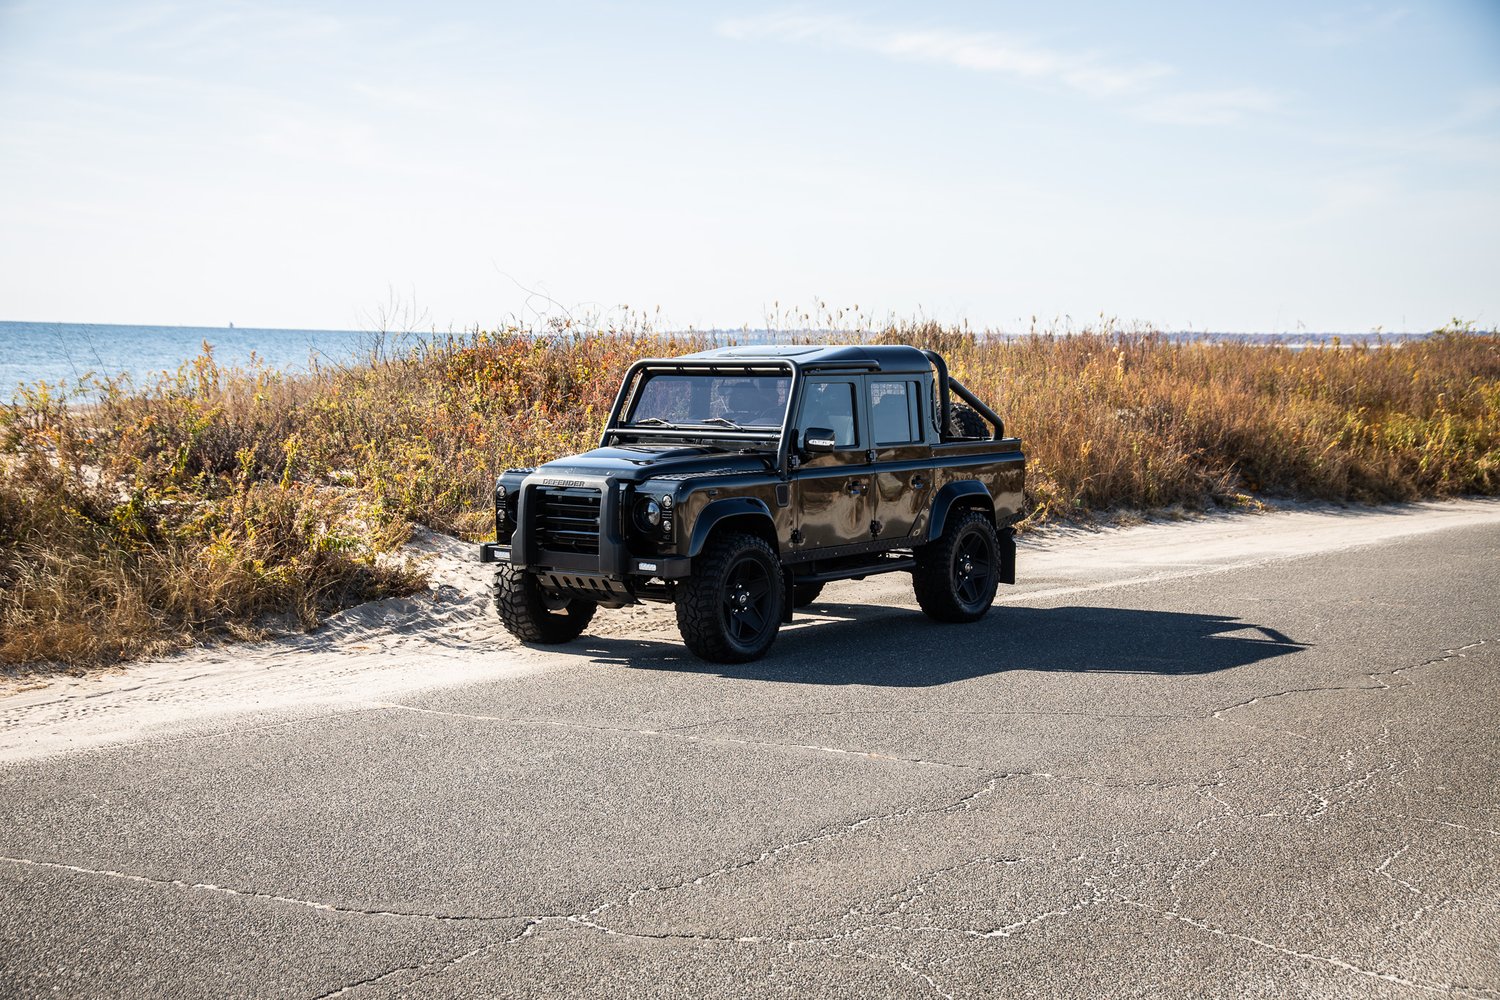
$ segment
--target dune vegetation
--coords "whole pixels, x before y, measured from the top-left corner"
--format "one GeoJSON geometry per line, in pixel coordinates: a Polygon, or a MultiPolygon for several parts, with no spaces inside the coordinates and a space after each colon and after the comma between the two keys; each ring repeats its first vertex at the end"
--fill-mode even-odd
{"type": "MultiPolygon", "coordinates": [[[[312,627],[335,608],[421,588],[423,574],[399,556],[414,524],[477,539],[487,530],[489,492],[497,472],[592,446],[624,368],[639,357],[678,354],[710,346],[703,338],[657,334],[642,328],[580,332],[564,326],[541,332],[515,329],[428,340],[406,351],[374,346],[364,363],[298,375],[224,368],[210,352],[146,385],[102,377],[67,386],[30,386],[0,410],[0,661],[12,670],[86,666],[157,653],[206,639],[258,635],[265,627],[312,627]]],[[[1175,343],[1148,333],[1101,331],[1002,339],[919,322],[840,337],[933,347],[944,353],[954,374],[997,407],[1029,453],[1029,526],[1126,512],[1253,506],[1266,496],[1371,503],[1500,491],[1500,336],[1455,329],[1401,347],[1333,345],[1305,350],[1226,343],[1175,343]]]]}

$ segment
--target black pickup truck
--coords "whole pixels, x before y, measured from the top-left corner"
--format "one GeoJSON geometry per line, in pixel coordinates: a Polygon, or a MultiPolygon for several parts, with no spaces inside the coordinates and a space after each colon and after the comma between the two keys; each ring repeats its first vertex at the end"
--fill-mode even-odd
{"type": "Polygon", "coordinates": [[[1005,436],[1002,419],[950,375],[940,355],[906,346],[803,346],[730,347],[671,359],[637,361],[628,371],[596,449],[530,469],[508,469],[495,484],[496,542],[481,545],[480,561],[498,563],[494,587],[497,610],[507,629],[525,642],[556,643],[577,638],[599,607],[615,608],[643,601],[673,602],[682,636],[693,653],[712,662],[743,662],[763,656],[794,609],[814,602],[825,582],[895,571],[911,572],[918,605],[932,618],[946,622],[973,622],[989,610],[998,584],[1015,582],[1014,523],[1023,516],[1024,459],[1019,440],[1005,436]]]}

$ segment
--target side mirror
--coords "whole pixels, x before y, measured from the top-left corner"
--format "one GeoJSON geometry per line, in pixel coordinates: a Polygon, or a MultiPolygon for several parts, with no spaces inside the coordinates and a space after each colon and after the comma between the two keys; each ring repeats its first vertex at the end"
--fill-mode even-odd
{"type": "Polygon", "coordinates": [[[813,427],[805,431],[803,437],[804,446],[806,451],[820,453],[831,452],[835,450],[836,442],[835,432],[831,428],[813,427]]]}

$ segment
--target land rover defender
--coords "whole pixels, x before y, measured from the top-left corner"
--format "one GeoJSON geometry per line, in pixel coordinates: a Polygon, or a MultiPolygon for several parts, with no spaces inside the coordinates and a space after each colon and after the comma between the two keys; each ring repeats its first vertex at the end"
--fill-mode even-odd
{"type": "Polygon", "coordinates": [[[795,609],[813,603],[826,582],[897,571],[910,572],[919,607],[938,622],[972,622],[988,612],[999,584],[1015,582],[1014,524],[1023,516],[1024,457],[1019,439],[1006,436],[1001,417],[949,374],[939,354],[906,346],[733,346],[671,359],[642,360],[629,367],[596,449],[534,468],[507,470],[495,484],[495,542],[481,545],[480,561],[498,563],[493,593],[506,629],[527,643],[561,643],[580,636],[597,610],[648,601],[673,603],[684,643],[699,657],[714,662],[744,662],[763,656],[795,609]]]}

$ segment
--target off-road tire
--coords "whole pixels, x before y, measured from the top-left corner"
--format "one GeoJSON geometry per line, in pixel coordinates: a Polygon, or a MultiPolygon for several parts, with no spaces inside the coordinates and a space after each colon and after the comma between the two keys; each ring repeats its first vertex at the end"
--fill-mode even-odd
{"type": "Polygon", "coordinates": [[[597,609],[596,602],[580,598],[550,598],[542,591],[534,575],[503,564],[495,573],[493,589],[495,604],[500,618],[507,630],[523,642],[541,644],[556,644],[570,641],[578,637],[587,626],[597,609]]]}
{"type": "Polygon", "coordinates": [[[993,601],[999,580],[999,547],[993,523],[986,514],[973,510],[956,510],[949,513],[942,537],[916,549],[917,564],[912,576],[915,595],[922,610],[933,620],[950,623],[974,622],[987,613],[993,601]]]}
{"type": "Polygon", "coordinates": [[[793,608],[803,608],[815,602],[825,586],[820,581],[811,583],[795,583],[793,589],[793,608]]]}
{"type": "Polygon", "coordinates": [[[780,626],[786,594],[780,562],[774,549],[760,537],[744,533],[727,533],[713,538],[695,562],[692,576],[677,586],[676,615],[680,632],[689,650],[704,660],[719,663],[742,663],[761,658],[772,645],[780,626]]]}
{"type": "Polygon", "coordinates": [[[992,435],[989,426],[976,410],[963,404],[953,403],[950,407],[950,414],[948,432],[951,437],[967,439],[987,439],[992,435]]]}

